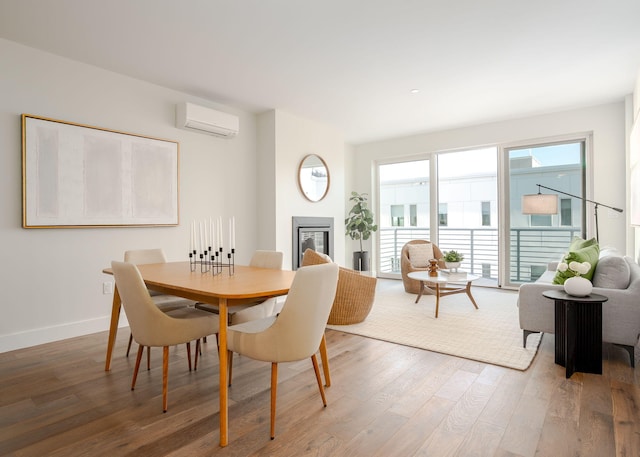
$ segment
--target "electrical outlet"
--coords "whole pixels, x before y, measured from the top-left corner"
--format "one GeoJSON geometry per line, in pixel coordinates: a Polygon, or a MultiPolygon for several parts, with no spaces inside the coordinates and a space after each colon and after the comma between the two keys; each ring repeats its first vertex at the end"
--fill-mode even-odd
{"type": "Polygon", "coordinates": [[[113,283],[109,281],[105,282],[103,282],[103,294],[112,294],[113,292],[113,283]]]}

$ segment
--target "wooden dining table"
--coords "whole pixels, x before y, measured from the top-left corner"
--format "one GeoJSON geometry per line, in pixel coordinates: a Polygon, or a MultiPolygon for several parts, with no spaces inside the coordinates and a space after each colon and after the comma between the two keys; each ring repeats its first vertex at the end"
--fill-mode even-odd
{"type": "MultiPolygon", "coordinates": [[[[263,299],[280,296],[287,294],[294,278],[295,271],[269,269],[235,265],[230,275],[229,267],[223,268],[222,272],[215,275],[211,272],[202,272],[198,264],[195,272],[191,270],[189,262],[168,262],[164,263],[137,265],[147,287],[152,290],[201,302],[218,305],[219,313],[219,381],[220,419],[220,446],[226,446],[228,442],[228,371],[221,367],[227,367],[227,333],[228,313],[233,307],[249,303],[255,303],[257,299],[263,299]]],[[[111,358],[117,332],[121,306],[121,302],[116,283],[113,300],[105,366],[105,372],[110,370],[111,358]]],[[[320,350],[326,386],[331,385],[325,337],[323,336],[320,350]]],[[[102,273],[113,274],[111,268],[105,268],[102,273]]]]}

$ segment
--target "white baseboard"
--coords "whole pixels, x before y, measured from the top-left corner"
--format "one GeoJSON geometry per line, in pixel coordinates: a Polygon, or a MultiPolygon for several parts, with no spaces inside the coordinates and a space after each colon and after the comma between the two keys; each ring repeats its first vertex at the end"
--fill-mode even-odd
{"type": "MultiPolygon", "coordinates": [[[[56,326],[46,327],[8,334],[4,335],[0,335],[0,353],[47,343],[108,330],[110,325],[110,316],[107,316],[99,318],[63,324],[56,326]]],[[[121,313],[118,327],[127,327],[128,323],[123,313],[121,313]]]]}

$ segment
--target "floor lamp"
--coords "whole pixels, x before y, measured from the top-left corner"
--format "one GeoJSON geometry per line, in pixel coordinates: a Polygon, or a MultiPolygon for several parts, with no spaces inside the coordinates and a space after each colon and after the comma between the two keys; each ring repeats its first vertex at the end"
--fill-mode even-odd
{"type": "Polygon", "coordinates": [[[544,188],[552,191],[588,202],[595,204],[594,212],[595,218],[596,240],[599,240],[598,223],[598,207],[603,206],[618,212],[623,213],[622,209],[610,206],[582,197],[538,184],[536,184],[538,187],[538,194],[522,195],[522,214],[546,215],[557,214],[558,210],[558,195],[541,194],[540,188],[544,188]]]}

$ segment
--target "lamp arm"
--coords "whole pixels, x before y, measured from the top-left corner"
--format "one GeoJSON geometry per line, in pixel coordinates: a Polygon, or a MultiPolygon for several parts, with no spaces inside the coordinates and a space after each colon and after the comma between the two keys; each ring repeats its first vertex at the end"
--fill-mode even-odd
{"type": "Polygon", "coordinates": [[[603,206],[618,212],[622,213],[623,211],[622,209],[603,204],[580,196],[575,195],[565,192],[539,184],[535,184],[540,188],[541,187],[551,191],[566,195],[571,197],[580,199],[589,202],[593,203],[597,206],[603,206]]]}

